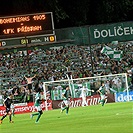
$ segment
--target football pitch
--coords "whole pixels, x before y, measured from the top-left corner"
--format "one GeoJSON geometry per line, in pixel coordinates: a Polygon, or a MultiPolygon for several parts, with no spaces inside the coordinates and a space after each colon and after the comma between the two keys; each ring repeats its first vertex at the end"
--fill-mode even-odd
{"type": "Polygon", "coordinates": [[[44,111],[39,123],[35,124],[36,116],[32,119],[30,119],[30,114],[26,114],[16,115],[13,117],[14,123],[9,123],[9,119],[10,118],[6,117],[3,122],[0,126],[0,133],[133,133],[133,103],[131,102],[127,102],[123,103],[111,103],[105,104],[104,108],[100,105],[91,106],[85,107],[80,107],[70,108],[69,113],[68,115],[65,114],[65,110],[62,114],[59,109],[48,111],[44,111]]]}

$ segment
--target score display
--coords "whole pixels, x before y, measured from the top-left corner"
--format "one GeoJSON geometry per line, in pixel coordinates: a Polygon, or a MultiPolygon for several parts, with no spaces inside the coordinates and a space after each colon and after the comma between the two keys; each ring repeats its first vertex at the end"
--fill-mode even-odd
{"type": "Polygon", "coordinates": [[[45,12],[47,13],[42,13],[30,14],[14,16],[4,17],[0,17],[0,36],[2,36],[6,38],[20,37],[20,36],[24,35],[28,36],[35,35],[43,34],[50,35],[54,34],[54,30],[53,17],[52,12],[45,12]]]}

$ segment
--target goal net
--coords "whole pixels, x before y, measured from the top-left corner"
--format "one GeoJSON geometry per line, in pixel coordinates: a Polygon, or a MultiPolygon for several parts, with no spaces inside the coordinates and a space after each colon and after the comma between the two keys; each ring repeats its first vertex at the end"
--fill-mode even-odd
{"type": "MultiPolygon", "coordinates": [[[[83,78],[79,78],[73,79],[71,78],[64,80],[55,81],[43,82],[44,96],[47,101],[47,99],[56,100],[63,100],[62,95],[65,91],[66,86],[68,86],[69,85],[71,93],[71,97],[74,98],[80,98],[81,96],[81,89],[84,85],[88,90],[87,92],[86,90],[86,96],[92,96],[98,94],[97,91],[100,87],[102,82],[104,82],[107,94],[110,94],[123,93],[123,92],[127,94],[127,97],[129,94],[127,78],[127,74],[126,73],[122,73],[120,74],[114,74],[101,76],[89,77],[83,78]],[[93,90],[94,90],[94,92],[90,91],[93,90]],[[49,95],[46,94],[50,93],[49,94],[49,95]]],[[[129,99],[128,100],[129,102],[129,99]]]]}

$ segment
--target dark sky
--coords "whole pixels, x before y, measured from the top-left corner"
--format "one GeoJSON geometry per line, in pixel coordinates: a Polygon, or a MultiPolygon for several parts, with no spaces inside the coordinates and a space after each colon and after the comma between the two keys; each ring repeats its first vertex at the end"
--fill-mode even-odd
{"type": "Polygon", "coordinates": [[[43,1],[42,3],[43,0],[1,0],[0,3],[0,16],[11,15],[21,14],[30,13],[38,12],[42,10],[43,11],[42,7],[46,5],[43,5],[43,1]]]}
{"type": "Polygon", "coordinates": [[[55,25],[55,28],[61,28],[77,26],[88,25],[97,24],[108,23],[112,23],[124,21],[132,21],[133,19],[133,14],[132,16],[133,8],[133,1],[131,0],[0,0],[0,16],[5,16],[16,15],[33,13],[48,12],[53,12],[54,21],[55,25]]]}

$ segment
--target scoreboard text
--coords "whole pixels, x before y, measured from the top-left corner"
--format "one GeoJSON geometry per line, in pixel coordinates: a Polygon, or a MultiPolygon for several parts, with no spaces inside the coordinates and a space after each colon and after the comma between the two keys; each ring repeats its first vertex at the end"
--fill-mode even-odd
{"type": "Polygon", "coordinates": [[[2,35],[7,36],[11,35],[16,36],[22,34],[22,33],[28,35],[39,34],[37,33],[46,34],[54,34],[53,18],[52,13],[53,12],[47,12],[49,13],[44,13],[30,14],[15,16],[4,17],[0,17],[0,36],[2,35]]]}

